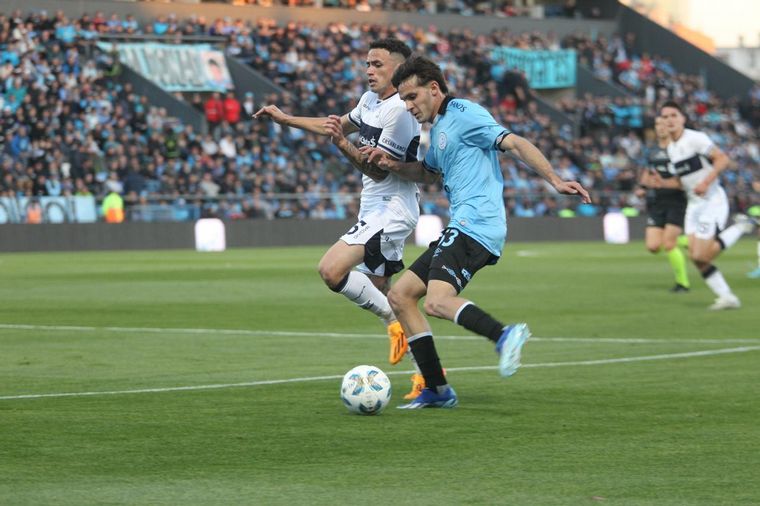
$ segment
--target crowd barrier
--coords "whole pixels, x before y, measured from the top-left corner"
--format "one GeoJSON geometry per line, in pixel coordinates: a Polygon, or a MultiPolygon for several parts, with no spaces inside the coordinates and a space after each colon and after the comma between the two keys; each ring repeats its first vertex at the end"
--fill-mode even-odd
{"type": "MultiPolygon", "coordinates": [[[[26,224],[7,224],[0,226],[0,252],[126,250],[173,249],[196,249],[195,222],[140,223],[126,222],[118,224],[96,223],[26,224]]],[[[227,248],[317,245],[330,245],[355,223],[350,220],[239,220],[225,222],[225,243],[227,248]]],[[[513,218],[509,220],[508,242],[559,241],[604,241],[603,217],[574,218],[538,217],[534,218],[513,218]]],[[[644,238],[645,217],[629,218],[630,239],[644,238]]]]}

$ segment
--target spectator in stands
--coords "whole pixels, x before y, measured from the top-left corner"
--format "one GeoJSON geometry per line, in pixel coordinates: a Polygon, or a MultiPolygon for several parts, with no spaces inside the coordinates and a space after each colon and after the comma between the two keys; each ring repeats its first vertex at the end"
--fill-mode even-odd
{"type": "Polygon", "coordinates": [[[245,93],[244,102],[243,100],[242,107],[243,111],[242,112],[246,118],[251,118],[257,110],[255,104],[254,93],[249,91],[245,93]]]}
{"type": "Polygon", "coordinates": [[[31,224],[39,224],[43,222],[43,210],[41,204],[37,198],[33,198],[28,202],[26,209],[26,223],[31,224]]]}
{"type": "MultiPolygon", "coordinates": [[[[251,124],[244,100],[239,123],[213,129],[209,145],[215,145],[214,155],[199,149],[205,137],[185,128],[176,128],[178,158],[169,158],[164,150],[169,131],[163,128],[169,117],[135,93],[129,82],[117,83],[107,75],[107,55],[97,58],[101,78],[84,80],[90,59],[85,41],[77,34],[69,45],[55,37],[56,23],[78,25],[91,36],[90,32],[134,34],[144,31],[135,18],[97,14],[70,21],[60,13],[54,18],[41,13],[0,15],[0,26],[10,25],[10,31],[0,31],[0,76],[0,171],[4,193],[31,194],[36,174],[43,173],[50,181],[53,168],[68,164],[69,172],[59,171],[62,195],[85,190],[102,199],[109,173],[114,170],[125,187],[128,170],[145,171],[145,198],[152,202],[160,195],[176,195],[196,192],[205,170],[223,171],[217,182],[227,187],[224,173],[234,171],[245,193],[261,188],[264,174],[271,174],[275,192],[288,191],[287,160],[310,167],[316,194],[343,191],[335,201],[324,199],[317,213],[318,199],[306,201],[315,215],[340,218],[352,213],[358,180],[334,163],[336,152],[331,145],[311,136],[251,124]],[[23,126],[30,141],[23,158],[10,156],[10,142],[23,126]],[[229,133],[235,148],[236,158],[226,158],[219,149],[220,140],[229,133]]],[[[531,49],[552,48],[556,41],[543,33],[519,34],[502,30],[480,36],[461,30],[444,31],[399,25],[396,33],[438,58],[450,84],[457,83],[457,95],[476,98],[490,106],[492,115],[551,154],[555,164],[566,154],[580,170],[580,179],[611,203],[618,199],[606,192],[617,192],[627,185],[624,169],[602,171],[602,162],[612,161],[619,146],[628,154],[627,133],[632,128],[640,138],[651,128],[654,103],[674,94],[695,97],[684,104],[699,128],[704,129],[736,160],[736,167],[723,172],[726,190],[738,211],[758,204],[758,195],[750,191],[760,160],[756,129],[760,121],[760,90],[747,97],[739,108],[709,93],[701,78],[678,73],[672,63],[656,55],[638,55],[629,36],[607,39],[579,33],[562,41],[565,46],[578,48],[580,59],[614,79],[625,69],[635,69],[640,88],[629,90],[648,106],[639,117],[625,100],[626,120],[617,134],[609,134],[615,118],[610,97],[587,97],[562,101],[562,109],[579,120],[582,135],[573,141],[532,108],[494,102],[494,82],[490,80],[488,50],[496,44],[531,49]]],[[[284,79],[292,96],[289,103],[294,112],[315,117],[337,109],[351,109],[355,86],[362,81],[361,63],[346,57],[389,27],[335,23],[323,28],[301,22],[279,27],[272,19],[254,23],[220,19],[212,24],[198,16],[175,22],[179,33],[202,35],[219,34],[239,43],[240,57],[275,81],[284,79]],[[291,73],[280,73],[274,62],[291,57],[291,73]]],[[[551,197],[538,181],[518,171],[505,179],[519,178],[519,192],[510,186],[505,194],[508,203],[527,195],[537,214],[553,212],[538,204],[551,197]]],[[[383,8],[426,9],[424,2],[386,2],[383,8]]],[[[485,12],[473,2],[461,2],[462,8],[477,13],[485,12]]],[[[433,202],[441,189],[430,184],[426,201],[433,202]]],[[[188,97],[204,114],[204,95],[188,97]]],[[[279,199],[266,197],[276,208],[279,199]]],[[[231,206],[224,215],[236,216],[231,206]]],[[[511,171],[505,159],[502,170],[511,171]]]]}
{"type": "Polygon", "coordinates": [[[507,96],[514,97],[516,108],[520,109],[525,108],[532,98],[529,84],[524,73],[516,68],[506,70],[500,84],[499,93],[502,96],[507,96]]]}
{"type": "Polygon", "coordinates": [[[219,93],[215,91],[207,100],[204,105],[205,117],[210,126],[214,127],[220,124],[225,116],[224,104],[219,93]]]}
{"type": "Polygon", "coordinates": [[[224,108],[223,118],[228,124],[233,125],[237,124],[240,120],[241,112],[241,104],[232,92],[227,92],[223,102],[223,110],[224,108]]]}

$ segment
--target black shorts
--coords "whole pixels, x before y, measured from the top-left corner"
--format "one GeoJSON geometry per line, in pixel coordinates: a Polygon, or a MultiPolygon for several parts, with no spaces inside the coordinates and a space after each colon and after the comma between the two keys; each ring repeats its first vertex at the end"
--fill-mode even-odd
{"type": "Polygon", "coordinates": [[[413,272],[427,285],[429,280],[433,279],[450,283],[459,294],[468,283],[474,274],[484,266],[495,264],[499,258],[491,253],[478,242],[459,230],[452,228],[445,228],[439,240],[430,243],[429,247],[408,269],[413,272]]]}
{"type": "Polygon", "coordinates": [[[652,227],[663,228],[668,224],[683,228],[687,201],[683,192],[679,192],[675,194],[658,194],[652,199],[647,199],[647,226],[652,227]]]}

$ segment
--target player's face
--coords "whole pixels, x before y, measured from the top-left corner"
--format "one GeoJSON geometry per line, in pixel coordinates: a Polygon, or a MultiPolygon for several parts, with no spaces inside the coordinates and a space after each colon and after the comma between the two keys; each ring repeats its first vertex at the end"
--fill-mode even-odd
{"type": "Polygon", "coordinates": [[[417,76],[413,76],[400,84],[398,90],[400,97],[404,102],[408,111],[416,118],[419,123],[423,123],[432,121],[437,111],[437,107],[435,99],[437,87],[437,83],[431,82],[424,85],[419,85],[417,76]]]}
{"type": "Polygon", "coordinates": [[[666,129],[671,136],[678,136],[684,128],[685,122],[685,118],[678,109],[671,107],[664,107],[661,111],[661,117],[664,121],[666,129]]]}
{"type": "Polygon", "coordinates": [[[368,52],[366,63],[367,67],[366,73],[368,80],[369,89],[378,94],[381,98],[385,98],[389,95],[395,92],[391,80],[394,72],[400,63],[397,58],[394,58],[386,49],[374,48],[368,52]]]}

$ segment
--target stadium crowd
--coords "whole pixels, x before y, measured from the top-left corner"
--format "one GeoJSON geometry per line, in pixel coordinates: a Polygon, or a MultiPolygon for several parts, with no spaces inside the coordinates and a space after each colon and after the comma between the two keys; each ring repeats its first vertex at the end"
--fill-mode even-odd
{"type": "Polygon", "coordinates": [[[279,5],[310,7],[345,8],[363,12],[380,11],[391,11],[414,12],[426,14],[435,14],[448,13],[468,16],[477,15],[508,17],[535,15],[537,6],[544,17],[565,17],[569,18],[586,17],[599,17],[599,10],[592,8],[585,10],[578,8],[576,0],[565,0],[558,2],[537,3],[520,0],[498,0],[486,2],[479,0],[327,0],[232,0],[233,3],[238,3],[268,7],[279,5]]]}
{"type": "MultiPolygon", "coordinates": [[[[278,26],[273,20],[259,19],[256,23],[234,20],[159,16],[152,23],[98,13],[68,20],[62,13],[0,14],[0,196],[94,195],[100,199],[110,192],[123,194],[132,211],[131,219],[153,219],[143,212],[151,204],[191,210],[175,213],[174,219],[195,217],[192,206],[178,206],[182,202],[202,202],[203,215],[233,218],[345,218],[357,214],[356,195],[362,187],[358,171],[351,170],[328,140],[271,122],[252,121],[249,115],[263,103],[276,103],[296,115],[319,116],[351,110],[365,88],[363,55],[369,41],[391,35],[405,40],[414,49],[437,59],[454,91],[487,105],[500,122],[540,146],[563,176],[578,179],[594,192],[594,204],[570,208],[542,180],[509,158],[502,157],[506,201],[511,216],[594,215],[611,208],[643,208],[643,203],[634,192],[637,168],[643,166],[655,103],[666,96],[686,101],[686,107],[698,127],[709,132],[737,163],[723,175],[734,206],[739,211],[756,202],[749,188],[760,162],[757,133],[760,89],[754,90],[746,103],[724,102],[709,92],[697,77],[681,75],[665,59],[636,54],[629,37],[592,40],[588,35],[576,35],[562,41],[548,33],[515,34],[505,30],[479,36],[463,29],[442,33],[432,27],[354,25],[335,23],[324,28],[293,22],[278,26]],[[291,93],[285,96],[254,97],[247,93],[242,103],[230,93],[226,96],[187,94],[183,98],[203,112],[211,126],[209,133],[197,132],[167,115],[166,110],[150,105],[146,98],[118,79],[119,63],[110,55],[92,51],[92,43],[101,34],[211,35],[227,37],[227,55],[240,58],[291,93]],[[560,102],[568,114],[578,115],[582,135],[554,123],[538,112],[524,75],[491,64],[490,48],[503,45],[528,49],[578,48],[581,63],[588,64],[600,78],[609,78],[630,89],[629,98],[613,99],[607,97],[586,97],[560,102]]],[[[437,186],[424,187],[423,211],[447,215],[446,202],[437,186]]]]}

